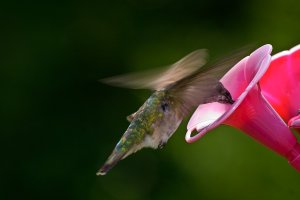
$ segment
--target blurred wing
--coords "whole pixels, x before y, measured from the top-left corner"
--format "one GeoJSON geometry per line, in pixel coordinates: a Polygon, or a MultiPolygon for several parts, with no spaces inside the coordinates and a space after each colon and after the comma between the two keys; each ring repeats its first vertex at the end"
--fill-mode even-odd
{"type": "Polygon", "coordinates": [[[216,93],[216,89],[219,85],[219,81],[222,77],[228,71],[243,58],[248,54],[249,50],[247,49],[243,49],[238,52],[224,58],[213,64],[208,67],[202,68],[195,73],[181,80],[167,88],[172,96],[179,101],[182,107],[182,112],[187,115],[193,107],[194,108],[200,104],[205,102],[207,98],[216,93]]]}
{"type": "Polygon", "coordinates": [[[201,49],[193,52],[189,54],[174,64],[170,66],[158,69],[151,70],[143,72],[140,72],[123,75],[113,77],[100,80],[107,84],[116,86],[136,89],[140,89],[145,88],[155,90],[159,90],[164,88],[171,84],[172,84],[179,80],[192,74],[204,65],[205,65],[207,56],[207,50],[201,49]]]}

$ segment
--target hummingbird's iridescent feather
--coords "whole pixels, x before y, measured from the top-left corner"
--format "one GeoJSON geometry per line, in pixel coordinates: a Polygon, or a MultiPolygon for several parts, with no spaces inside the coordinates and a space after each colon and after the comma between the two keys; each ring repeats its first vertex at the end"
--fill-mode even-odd
{"type": "Polygon", "coordinates": [[[115,166],[118,161],[125,158],[129,155],[145,147],[150,147],[155,149],[163,146],[175,131],[181,122],[183,118],[182,114],[177,108],[176,102],[170,97],[163,90],[161,91],[157,91],[153,93],[139,109],[134,116],[129,126],[116,146],[112,153],[109,157],[105,163],[97,173],[97,175],[105,175],[111,168],[115,166]]]}
{"type": "Polygon", "coordinates": [[[107,84],[120,87],[125,87],[135,89],[144,89],[159,90],[169,85],[174,83],[179,80],[192,74],[200,68],[206,64],[207,56],[208,58],[207,50],[203,49],[199,49],[189,54],[175,63],[169,66],[161,68],[149,70],[148,71],[133,73],[122,75],[112,77],[103,79],[101,81],[107,84]]]}

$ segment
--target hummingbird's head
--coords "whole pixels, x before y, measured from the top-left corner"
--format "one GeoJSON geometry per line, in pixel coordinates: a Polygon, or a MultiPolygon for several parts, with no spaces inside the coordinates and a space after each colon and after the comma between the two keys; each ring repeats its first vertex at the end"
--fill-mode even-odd
{"type": "Polygon", "coordinates": [[[178,109],[176,103],[169,97],[165,91],[156,91],[143,105],[134,115],[132,119],[131,123],[126,131],[118,143],[110,156],[102,167],[97,173],[97,175],[105,175],[111,168],[117,164],[117,162],[131,154],[145,147],[149,147],[155,149],[159,147],[161,148],[163,147],[182,121],[183,117],[182,113],[178,109]]]}

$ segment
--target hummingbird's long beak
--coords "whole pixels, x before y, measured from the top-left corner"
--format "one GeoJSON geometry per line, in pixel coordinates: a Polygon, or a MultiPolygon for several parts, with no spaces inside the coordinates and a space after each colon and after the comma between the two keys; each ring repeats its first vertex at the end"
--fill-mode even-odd
{"type": "Polygon", "coordinates": [[[107,160],[104,164],[99,170],[96,174],[97,175],[106,175],[108,171],[114,167],[122,158],[123,160],[123,158],[126,153],[127,152],[122,152],[115,149],[114,150],[107,160]]]}

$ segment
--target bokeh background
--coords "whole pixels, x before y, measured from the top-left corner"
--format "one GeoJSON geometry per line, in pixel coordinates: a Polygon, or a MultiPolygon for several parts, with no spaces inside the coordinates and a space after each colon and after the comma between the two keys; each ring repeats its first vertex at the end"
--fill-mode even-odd
{"type": "Polygon", "coordinates": [[[101,84],[98,80],[105,77],[171,64],[186,54],[198,48],[209,48],[212,58],[221,56],[237,48],[250,44],[256,47],[266,43],[272,44],[275,52],[288,49],[300,43],[300,1],[277,0],[267,1],[254,0],[250,1],[188,0],[144,0],[100,1],[8,1],[0,5],[1,27],[0,37],[1,115],[1,142],[0,199],[45,199],[99,200],[122,199],[126,200],[145,199],[204,199],[208,200],[221,199],[227,200],[240,199],[300,199],[300,174],[290,167],[286,161],[236,129],[222,126],[211,132],[200,140],[192,144],[187,144],[184,140],[187,120],[183,123],[164,149],[155,151],[146,149],[122,161],[107,176],[97,177],[95,173],[105,160],[128,125],[125,117],[136,110],[150,94],[150,91],[122,89],[101,84]]]}

